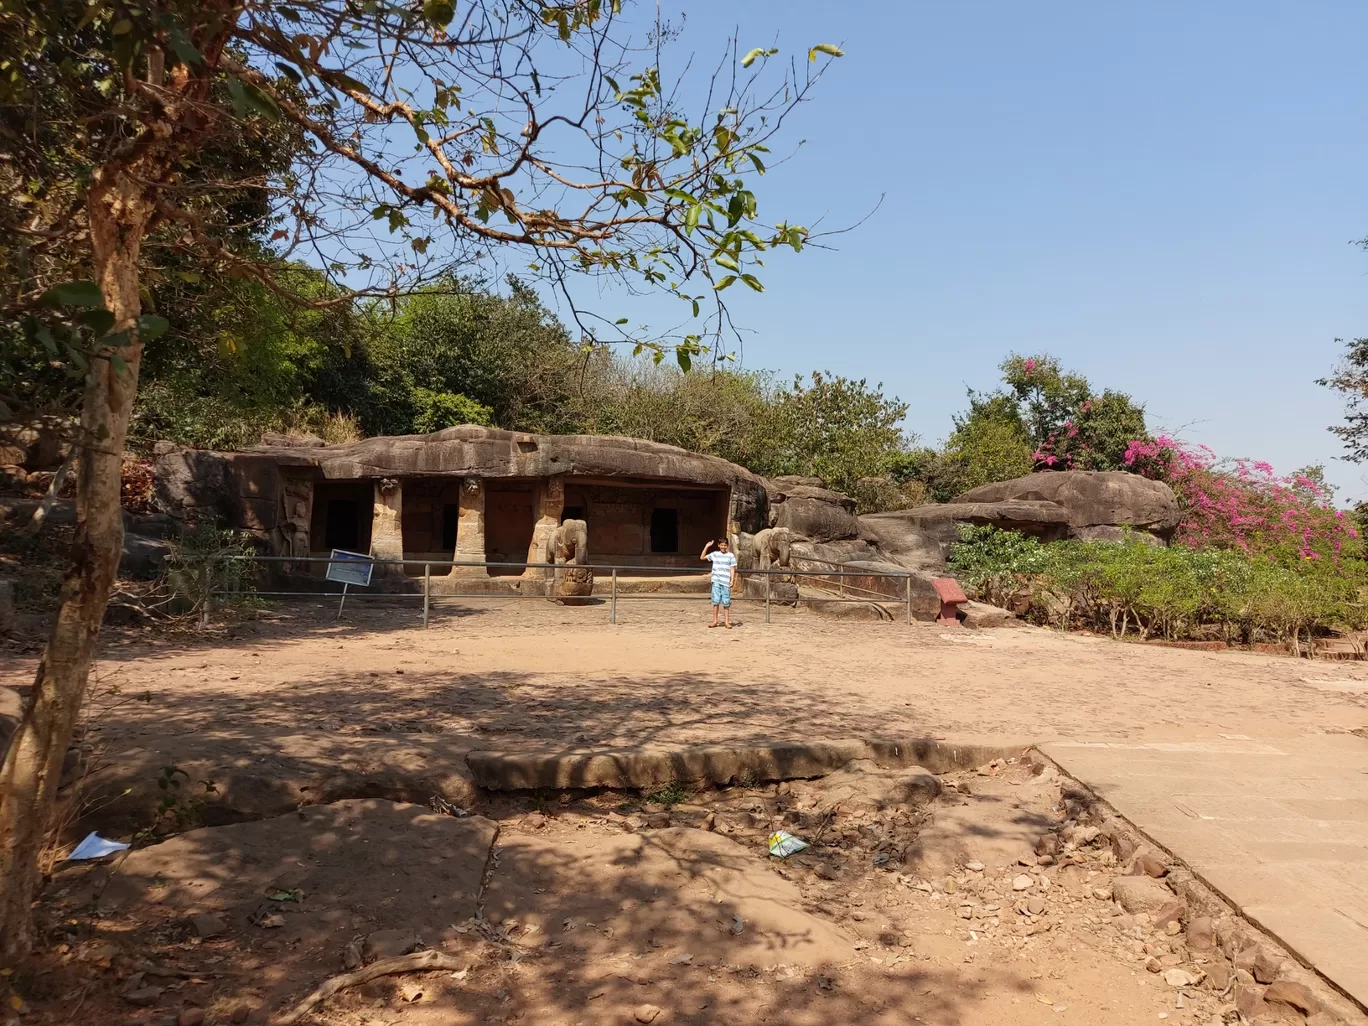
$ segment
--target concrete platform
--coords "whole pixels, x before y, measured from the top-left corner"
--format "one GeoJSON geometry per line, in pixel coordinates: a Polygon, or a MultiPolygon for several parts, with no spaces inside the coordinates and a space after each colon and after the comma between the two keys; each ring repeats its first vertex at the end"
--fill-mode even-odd
{"type": "Polygon", "coordinates": [[[1134,743],[1066,741],[1045,745],[1042,750],[1147,835],[1175,855],[1245,915],[1361,1005],[1368,1006],[1368,740],[1347,732],[1265,740],[1235,734],[1213,741],[1134,743]]]}

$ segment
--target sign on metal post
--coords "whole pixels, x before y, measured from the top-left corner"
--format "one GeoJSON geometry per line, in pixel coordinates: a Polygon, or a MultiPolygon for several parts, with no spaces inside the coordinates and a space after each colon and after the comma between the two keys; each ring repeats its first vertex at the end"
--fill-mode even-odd
{"type": "Polygon", "coordinates": [[[333,549],[330,555],[330,560],[324,578],[343,584],[341,600],[339,604],[338,619],[342,615],[348,586],[353,585],[367,588],[370,584],[374,563],[373,556],[349,551],[333,549]]]}

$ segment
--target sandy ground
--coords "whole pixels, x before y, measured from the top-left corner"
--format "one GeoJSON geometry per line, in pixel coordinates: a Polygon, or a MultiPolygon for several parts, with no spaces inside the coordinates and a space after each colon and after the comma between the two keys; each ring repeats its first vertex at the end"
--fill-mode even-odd
{"type": "MultiPolygon", "coordinates": [[[[970,631],[917,623],[844,623],[778,609],[767,626],[759,610],[739,604],[736,630],[705,629],[706,606],[696,601],[624,601],[614,627],[603,604],[569,609],[534,600],[437,607],[426,631],[411,610],[353,607],[336,623],[333,607],[299,607],[236,627],[226,640],[130,631],[107,631],[96,670],[99,695],[91,710],[106,740],[119,741],[141,734],[412,731],[468,734],[490,746],[671,743],[758,738],[804,739],[907,734],[1005,738],[1036,743],[1062,739],[1159,741],[1246,733],[1270,738],[1368,727],[1368,665],[1247,654],[1191,652],[1029,628],[970,631]]],[[[0,685],[24,689],[32,680],[36,658],[0,652],[0,685]]]]}
{"type": "MultiPolygon", "coordinates": [[[[779,609],[768,626],[760,609],[739,605],[735,631],[705,629],[706,605],[677,599],[624,601],[614,626],[603,604],[568,609],[539,601],[439,604],[426,631],[413,610],[355,605],[337,622],[331,605],[278,609],[214,637],[123,629],[105,632],[90,711],[93,735],[113,745],[153,736],[278,739],[392,733],[457,735],[483,747],[516,748],[915,735],[1039,743],[1061,739],[1159,741],[1242,735],[1297,737],[1368,728],[1368,666],[1243,654],[1190,652],[1024,628],[974,632],[922,624],[837,622],[779,609]]],[[[1168,955],[1202,976],[1178,941],[1095,895],[1117,870],[1106,850],[1081,850],[1075,871],[1029,869],[1044,911],[1027,915],[1010,882],[1040,834],[1065,826],[1058,781],[1049,778],[975,779],[929,811],[851,812],[814,860],[776,867],[764,856],[763,836],[780,821],[811,833],[829,782],[784,793],[719,793],[651,828],[695,834],[711,803],[722,825],[707,834],[740,846],[709,857],[752,860],[734,872],[773,875],[786,909],[821,925],[850,957],[804,965],[776,954],[728,958],[699,937],[743,937],[764,916],[712,917],[692,877],[646,862],[613,812],[649,816],[655,807],[641,797],[602,796],[562,806],[521,798],[477,811],[496,822],[504,888],[480,891],[491,927],[442,939],[470,963],[465,976],[399,977],[349,992],[307,1020],[332,1026],[682,1022],[1002,1024],[1175,1022],[1210,1026],[1225,1000],[1202,986],[1172,988],[1146,966],[1168,955]],[[622,903],[649,899],[694,912],[681,918],[661,913],[659,932],[642,929],[643,910],[622,903]],[[624,873],[640,868],[649,893],[625,892],[624,873]],[[535,920],[543,937],[529,943],[526,927],[535,920]]],[[[94,906],[80,874],[61,872],[44,905],[51,945],[36,975],[6,981],[30,995],[23,1024],[71,1022],[73,993],[100,1022],[160,1026],[204,1008],[207,1022],[260,1022],[341,967],[341,947],[372,929],[406,925],[386,919],[386,894],[356,896],[333,936],[297,947],[256,926],[202,943],[186,925],[195,908],[149,897],[118,911],[94,906]],[[132,981],[159,992],[147,1007],[117,997],[132,981]]],[[[0,685],[27,689],[37,660],[13,649],[0,653],[0,685]]],[[[194,832],[212,852],[218,829],[194,832]]]]}
{"type": "Polygon", "coordinates": [[[497,801],[465,820],[386,802],[349,802],[252,824],[192,831],[135,853],[109,878],[103,866],[61,870],[41,911],[62,943],[41,960],[44,971],[27,981],[30,1023],[76,1021],[72,994],[81,996],[84,1020],[125,1024],[272,1022],[320,983],[368,956],[398,955],[418,941],[449,959],[443,971],[407,973],[364,983],[314,1007],[301,1021],[318,1026],[462,1026],[479,1023],[582,1024],[919,1024],[949,1026],[1176,1023],[1209,1026],[1230,1008],[1222,955],[1107,899],[1119,866],[1105,837],[1077,832],[1054,769],[1018,764],[947,776],[943,797],[929,802],[917,774],[856,765],[821,780],[651,798],[599,795],[543,804],[523,798],[497,801]],[[766,836],[780,825],[812,839],[812,848],[783,862],[767,855],[766,836]],[[1037,857],[1043,839],[1059,857],[1037,857]],[[1161,973],[1182,967],[1177,985],[1161,973]],[[342,827],[353,843],[335,844],[342,827]]]}

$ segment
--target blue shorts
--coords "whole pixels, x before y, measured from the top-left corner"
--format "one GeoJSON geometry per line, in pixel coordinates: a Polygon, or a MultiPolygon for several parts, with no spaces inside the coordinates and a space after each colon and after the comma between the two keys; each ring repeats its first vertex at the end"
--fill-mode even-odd
{"type": "Polygon", "coordinates": [[[731,603],[731,595],[729,586],[725,584],[714,582],[711,588],[711,603],[715,606],[725,606],[729,607],[731,603]]]}

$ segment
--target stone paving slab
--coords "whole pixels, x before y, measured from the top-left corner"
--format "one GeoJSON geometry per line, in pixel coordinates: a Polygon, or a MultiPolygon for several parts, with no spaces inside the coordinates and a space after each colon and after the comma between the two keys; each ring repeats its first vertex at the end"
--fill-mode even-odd
{"type": "Polygon", "coordinates": [[[1349,734],[1324,734],[1266,742],[1244,737],[1180,743],[1060,742],[1043,746],[1043,751],[1140,829],[1187,864],[1204,881],[1361,1005],[1368,1006],[1368,740],[1349,734]]]}

